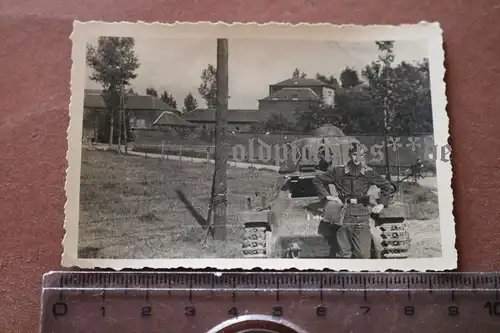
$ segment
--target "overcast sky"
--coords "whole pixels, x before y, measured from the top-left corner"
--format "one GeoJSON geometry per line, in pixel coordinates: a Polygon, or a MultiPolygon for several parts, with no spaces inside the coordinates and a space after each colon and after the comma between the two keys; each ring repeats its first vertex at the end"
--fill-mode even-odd
{"type": "MultiPolygon", "coordinates": [[[[340,73],[347,66],[360,70],[372,61],[376,60],[379,53],[375,43],[355,43],[314,41],[266,40],[230,39],[229,47],[229,108],[254,109],[258,107],[258,99],[266,97],[269,85],[290,78],[294,69],[298,68],[312,78],[319,72],[328,76],[333,75],[338,79],[340,73]]],[[[167,39],[136,39],[136,53],[141,64],[137,71],[138,77],[132,81],[132,88],[142,95],[147,87],[153,87],[160,93],[166,89],[177,99],[178,109],[182,108],[184,98],[189,91],[196,97],[201,108],[206,105],[197,90],[201,82],[200,75],[209,63],[216,65],[216,40],[210,39],[167,39]]],[[[421,60],[428,55],[424,41],[395,41],[396,62],[421,60]]],[[[87,78],[86,87],[95,89],[100,87],[87,78]]],[[[87,69],[87,77],[91,72],[87,69]]]]}

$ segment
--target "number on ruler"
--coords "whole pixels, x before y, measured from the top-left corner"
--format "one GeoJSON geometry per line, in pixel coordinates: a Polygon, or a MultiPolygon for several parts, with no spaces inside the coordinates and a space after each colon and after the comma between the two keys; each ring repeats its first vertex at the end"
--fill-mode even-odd
{"type": "Polygon", "coordinates": [[[100,309],[102,316],[105,316],[106,314],[106,309],[103,305],[100,309]]]}
{"type": "Polygon", "coordinates": [[[316,315],[321,317],[326,316],[327,309],[325,308],[327,307],[322,306],[318,306],[316,309],[316,315]]]}
{"type": "Polygon", "coordinates": [[[52,310],[53,314],[55,317],[62,316],[66,315],[68,311],[68,307],[66,303],[58,302],[53,305],[52,310]]]}
{"type": "Polygon", "coordinates": [[[498,301],[493,302],[489,301],[484,305],[484,308],[487,308],[490,316],[500,316],[500,302],[498,301]]]}
{"type": "Polygon", "coordinates": [[[185,315],[188,316],[195,316],[196,314],[196,309],[194,307],[190,306],[189,306],[185,308],[185,315]]]}
{"type": "Polygon", "coordinates": [[[363,314],[365,315],[369,313],[371,309],[369,306],[361,306],[360,309],[363,310],[363,314]]]}
{"type": "Polygon", "coordinates": [[[272,316],[277,317],[282,317],[283,315],[283,311],[282,307],[278,306],[279,307],[273,307],[272,312],[272,316]]]}
{"type": "Polygon", "coordinates": [[[459,314],[459,308],[456,306],[452,306],[448,307],[448,315],[451,316],[458,316],[459,314]]]}
{"type": "Polygon", "coordinates": [[[141,312],[141,316],[151,316],[152,314],[152,307],[150,306],[144,306],[146,307],[142,307],[141,312]]]}
{"type": "Polygon", "coordinates": [[[405,315],[409,316],[413,316],[415,314],[415,310],[413,306],[406,306],[404,309],[404,311],[405,315]]]}

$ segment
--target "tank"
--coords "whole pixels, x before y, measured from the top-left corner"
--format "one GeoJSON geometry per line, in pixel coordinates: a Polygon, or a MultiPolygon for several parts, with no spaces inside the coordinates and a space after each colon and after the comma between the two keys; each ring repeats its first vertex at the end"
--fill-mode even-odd
{"type": "MultiPolygon", "coordinates": [[[[332,258],[331,248],[335,253],[337,245],[325,236],[335,231],[337,227],[322,221],[324,205],[319,199],[312,182],[317,173],[322,171],[317,160],[309,158],[306,147],[316,147],[318,156],[324,150],[331,150],[325,154],[330,164],[343,165],[348,161],[348,145],[353,142],[359,142],[356,138],[344,136],[337,128],[333,136],[331,128],[324,136],[325,129],[321,129],[314,136],[292,142],[290,146],[304,153],[294,160],[290,158],[281,165],[276,182],[269,193],[263,194],[254,203],[248,197],[246,209],[240,212],[239,219],[243,226],[242,255],[247,258],[332,258]]],[[[389,206],[379,214],[371,216],[371,231],[372,235],[371,258],[378,259],[406,259],[411,242],[406,221],[409,211],[407,205],[403,203],[397,184],[393,184],[393,191],[389,206]]],[[[374,204],[378,195],[378,190],[368,192],[374,204]]]]}

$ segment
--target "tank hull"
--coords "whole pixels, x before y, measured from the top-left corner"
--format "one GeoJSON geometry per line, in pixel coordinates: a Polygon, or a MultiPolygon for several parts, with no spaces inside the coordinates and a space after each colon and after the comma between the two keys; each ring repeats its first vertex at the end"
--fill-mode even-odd
{"type": "MultiPolygon", "coordinates": [[[[322,212],[324,204],[320,202],[317,195],[311,192],[313,174],[281,176],[269,197],[270,205],[256,209],[249,209],[240,213],[240,220],[244,228],[244,234],[242,248],[244,257],[253,258],[337,258],[338,248],[335,237],[335,232],[339,227],[334,224],[324,222],[322,212]]],[[[372,216],[370,220],[370,226],[372,238],[371,259],[406,259],[410,243],[407,225],[405,221],[406,213],[406,206],[399,202],[393,201],[390,206],[383,210],[381,214],[372,216]]]]}
{"type": "MultiPolygon", "coordinates": [[[[323,209],[325,204],[320,202],[312,182],[320,168],[317,159],[321,151],[329,165],[344,165],[348,160],[348,147],[353,142],[360,143],[355,137],[345,136],[342,131],[334,126],[326,126],[316,130],[312,137],[296,140],[289,145],[288,159],[281,164],[277,181],[271,191],[262,202],[267,202],[257,209],[249,209],[240,214],[240,220],[244,228],[243,246],[243,257],[302,258],[335,258],[339,249],[335,239],[335,234],[338,227],[323,220],[323,209]]],[[[391,259],[406,258],[410,240],[406,225],[407,208],[394,195],[391,204],[379,214],[371,217],[370,228],[372,237],[371,258],[391,259]]],[[[376,202],[375,195],[369,194],[372,198],[372,205],[376,202]]]]}

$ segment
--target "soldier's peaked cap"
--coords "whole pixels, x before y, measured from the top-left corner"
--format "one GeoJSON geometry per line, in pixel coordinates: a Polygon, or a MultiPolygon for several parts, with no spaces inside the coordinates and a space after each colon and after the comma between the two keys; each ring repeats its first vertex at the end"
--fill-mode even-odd
{"type": "Polygon", "coordinates": [[[349,149],[348,150],[349,154],[353,154],[356,153],[362,154],[366,153],[366,152],[365,148],[361,145],[355,142],[354,142],[349,145],[349,149]]]}

